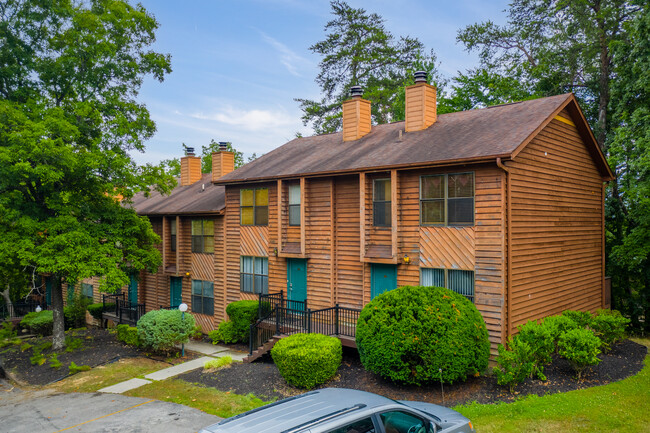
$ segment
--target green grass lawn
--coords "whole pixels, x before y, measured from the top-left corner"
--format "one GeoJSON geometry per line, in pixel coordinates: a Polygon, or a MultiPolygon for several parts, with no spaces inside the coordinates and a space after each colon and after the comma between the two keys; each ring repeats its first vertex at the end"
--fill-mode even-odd
{"type": "Polygon", "coordinates": [[[124,393],[129,396],[149,398],[181,404],[201,410],[207,413],[226,418],[250,410],[268,403],[250,394],[245,396],[193,384],[176,379],[170,379],[162,381],[155,382],[124,393]]]}
{"type": "Polygon", "coordinates": [[[146,358],[141,357],[137,358],[122,359],[117,362],[97,367],[89,371],[78,373],[52,385],[52,388],[64,392],[94,392],[102,388],[109,386],[168,367],[169,364],[153,360],[146,358]]]}
{"type": "MultiPolygon", "coordinates": [[[[645,366],[641,372],[635,376],[613,384],[541,397],[531,396],[513,403],[485,404],[471,404],[458,406],[454,408],[469,418],[479,433],[500,432],[599,432],[650,432],[650,355],[645,360],[645,366]]],[[[650,338],[633,340],[650,347],[650,338]]]]}

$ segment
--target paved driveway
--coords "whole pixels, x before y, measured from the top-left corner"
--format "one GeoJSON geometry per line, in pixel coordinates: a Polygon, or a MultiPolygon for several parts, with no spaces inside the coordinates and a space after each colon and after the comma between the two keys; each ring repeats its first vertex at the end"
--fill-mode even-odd
{"type": "Polygon", "coordinates": [[[49,391],[25,391],[13,388],[6,382],[0,380],[0,432],[86,432],[161,432],[168,433],[195,432],[205,426],[218,422],[219,418],[182,405],[145,399],[112,394],[92,393],[74,393],[66,394],[49,391]]]}

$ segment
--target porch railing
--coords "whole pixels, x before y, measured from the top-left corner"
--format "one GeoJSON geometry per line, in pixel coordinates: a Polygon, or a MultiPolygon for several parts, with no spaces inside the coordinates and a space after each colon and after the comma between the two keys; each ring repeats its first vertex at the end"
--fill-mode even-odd
{"type": "Polygon", "coordinates": [[[116,303],[117,309],[117,316],[120,323],[124,321],[129,321],[135,324],[145,313],[145,304],[141,304],[131,303],[128,301],[120,300],[118,299],[116,303]]]}
{"type": "Polygon", "coordinates": [[[117,302],[119,299],[124,300],[126,295],[123,293],[119,293],[117,294],[102,294],[103,312],[115,315],[116,317],[118,314],[118,309],[117,302]],[[112,304],[111,308],[107,309],[107,305],[111,305],[112,304]]]}
{"type": "Polygon", "coordinates": [[[35,312],[37,307],[40,306],[42,310],[48,309],[48,306],[42,303],[37,300],[29,299],[25,301],[20,301],[12,302],[11,309],[4,302],[0,303],[0,320],[9,317],[22,317],[31,312],[35,312]]]}
{"type": "Polygon", "coordinates": [[[283,334],[288,335],[298,333],[307,333],[314,332],[332,336],[354,338],[356,334],[356,324],[361,310],[337,305],[325,309],[313,310],[306,308],[306,302],[293,303],[284,299],[283,292],[266,295],[260,295],[260,307],[264,301],[266,306],[259,308],[260,315],[258,320],[250,326],[249,341],[249,353],[252,354],[254,350],[263,345],[275,336],[283,334]]]}

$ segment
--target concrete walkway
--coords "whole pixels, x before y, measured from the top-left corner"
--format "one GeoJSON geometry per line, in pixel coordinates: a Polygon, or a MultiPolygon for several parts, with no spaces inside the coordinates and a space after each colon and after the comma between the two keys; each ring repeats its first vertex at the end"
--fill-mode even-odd
{"type": "Polygon", "coordinates": [[[226,347],[202,342],[191,341],[184,345],[186,350],[206,355],[199,358],[195,359],[160,370],[146,375],[144,379],[139,378],[135,378],[110,386],[98,390],[98,392],[120,394],[128,391],[156,381],[164,380],[199,368],[203,368],[205,362],[216,358],[220,358],[226,356],[231,356],[234,361],[242,361],[247,354],[242,352],[233,351],[226,347]]]}

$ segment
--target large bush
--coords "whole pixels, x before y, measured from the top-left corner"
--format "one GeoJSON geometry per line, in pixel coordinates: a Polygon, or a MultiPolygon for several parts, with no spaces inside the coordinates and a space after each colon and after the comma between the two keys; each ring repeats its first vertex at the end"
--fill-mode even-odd
{"type": "Polygon", "coordinates": [[[498,347],[498,355],[496,359],[497,366],[493,370],[499,385],[508,386],[512,393],[516,384],[522,382],[533,373],[535,366],[532,348],[528,343],[516,337],[508,340],[508,348],[501,344],[498,347]]]}
{"type": "Polygon", "coordinates": [[[195,325],[195,318],[189,313],[185,313],[183,320],[181,311],[176,310],[154,310],[147,313],[141,317],[137,324],[139,340],[142,345],[159,352],[169,352],[178,344],[184,343],[188,341],[195,325]]]}
{"type": "Polygon", "coordinates": [[[590,329],[574,329],[562,334],[558,343],[558,350],[559,354],[570,362],[577,374],[578,379],[581,379],[583,371],[589,366],[598,364],[600,360],[597,356],[600,352],[601,341],[590,329]]]}
{"type": "Polygon", "coordinates": [[[209,338],[212,340],[213,344],[217,344],[221,342],[228,344],[229,343],[234,343],[238,341],[234,324],[232,321],[226,320],[228,321],[221,321],[218,327],[218,329],[210,331],[208,334],[209,338]]]}
{"type": "Polygon", "coordinates": [[[597,336],[601,339],[604,350],[609,350],[612,344],[623,339],[630,320],[624,317],[617,310],[598,310],[591,321],[591,327],[597,336]]]}
{"type": "Polygon", "coordinates": [[[53,331],[53,312],[50,310],[45,310],[38,312],[33,312],[26,314],[20,323],[21,327],[28,329],[31,333],[43,336],[51,335],[53,331]]]}
{"type": "Polygon", "coordinates": [[[282,376],[288,383],[297,387],[309,389],[330,379],[336,372],[341,363],[342,357],[342,346],[339,339],[319,334],[296,334],[278,341],[271,350],[272,358],[282,376]]]}
{"type": "Polygon", "coordinates": [[[250,325],[256,321],[258,317],[258,306],[259,302],[254,300],[243,300],[231,303],[227,306],[226,311],[230,320],[232,323],[229,335],[233,342],[248,342],[250,333],[250,325]]]}
{"type": "Polygon", "coordinates": [[[542,380],[547,380],[543,373],[544,366],[552,361],[552,355],[555,350],[555,343],[553,339],[551,329],[545,325],[541,325],[534,321],[530,321],[519,327],[519,333],[515,338],[529,345],[531,350],[531,360],[533,364],[533,368],[531,374],[536,376],[542,380]]]}
{"type": "Polygon", "coordinates": [[[400,288],[381,294],[364,307],[358,320],[356,338],[361,361],[366,369],[398,383],[419,384],[441,380],[448,383],[465,380],[468,375],[480,373],[486,369],[490,352],[490,345],[485,324],[482,317],[474,305],[463,296],[449,290],[437,287],[405,286],[400,288]]]}

